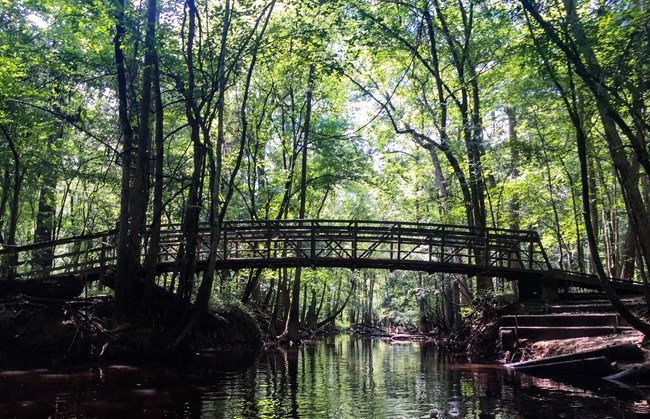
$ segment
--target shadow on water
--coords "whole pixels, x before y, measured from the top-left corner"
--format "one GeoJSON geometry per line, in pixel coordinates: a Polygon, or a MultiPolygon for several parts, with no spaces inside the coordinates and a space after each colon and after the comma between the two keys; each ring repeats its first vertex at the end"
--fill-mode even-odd
{"type": "Polygon", "coordinates": [[[418,343],[393,345],[383,341],[339,336],[306,345],[298,349],[257,354],[242,352],[232,352],[198,356],[181,369],[143,368],[114,365],[58,370],[0,371],[0,417],[150,417],[227,418],[231,417],[406,418],[440,417],[513,418],[627,418],[650,414],[647,388],[627,388],[598,380],[562,383],[516,373],[497,366],[469,364],[464,359],[452,358],[436,347],[418,343]]]}

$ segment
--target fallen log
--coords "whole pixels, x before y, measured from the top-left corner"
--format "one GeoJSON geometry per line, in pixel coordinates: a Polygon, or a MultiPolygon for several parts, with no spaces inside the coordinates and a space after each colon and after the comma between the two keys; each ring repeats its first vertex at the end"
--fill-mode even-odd
{"type": "Polygon", "coordinates": [[[377,326],[369,325],[362,323],[358,323],[350,327],[350,331],[357,334],[362,334],[374,336],[389,336],[387,332],[383,329],[377,326]]]}
{"type": "Polygon", "coordinates": [[[514,368],[515,370],[540,377],[549,378],[568,378],[603,377],[612,374],[615,370],[612,366],[610,360],[603,356],[597,357],[585,358],[553,362],[540,363],[529,365],[518,366],[514,368]]]}
{"type": "Polygon", "coordinates": [[[621,361],[634,361],[644,359],[644,351],[636,345],[630,344],[621,344],[597,349],[550,357],[529,361],[511,364],[507,364],[506,367],[518,370],[528,366],[538,365],[542,365],[546,364],[572,360],[577,360],[598,357],[606,357],[610,362],[621,361]]]}
{"type": "Polygon", "coordinates": [[[610,381],[625,382],[643,382],[645,383],[650,382],[650,363],[646,363],[646,364],[634,366],[618,373],[604,377],[605,379],[610,381]]]}
{"type": "Polygon", "coordinates": [[[22,295],[39,298],[50,299],[71,299],[79,296],[83,290],[85,282],[76,275],[67,275],[63,276],[54,277],[44,280],[22,280],[0,281],[0,296],[4,297],[22,295]]]}
{"type": "Polygon", "coordinates": [[[394,334],[390,336],[391,340],[402,341],[409,341],[413,339],[414,337],[413,335],[407,334],[394,334]]]}
{"type": "Polygon", "coordinates": [[[429,336],[422,334],[392,334],[394,335],[390,335],[390,337],[391,341],[402,342],[420,342],[429,340],[429,336]]]}

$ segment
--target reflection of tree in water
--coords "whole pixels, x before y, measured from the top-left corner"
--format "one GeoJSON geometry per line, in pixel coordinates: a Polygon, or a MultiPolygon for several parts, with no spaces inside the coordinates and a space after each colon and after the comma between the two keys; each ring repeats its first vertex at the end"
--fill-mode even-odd
{"type": "Polygon", "coordinates": [[[258,390],[257,367],[257,363],[254,368],[250,368],[244,371],[242,381],[243,385],[242,389],[243,405],[243,414],[248,417],[259,417],[259,412],[257,396],[258,390]]]}
{"type": "Polygon", "coordinates": [[[400,417],[475,417],[479,418],[556,417],[576,418],[627,417],[650,413],[647,389],[618,387],[603,381],[564,383],[518,374],[496,366],[464,364],[435,347],[423,344],[392,345],[376,340],[340,336],[296,349],[262,354],[257,357],[219,356],[196,359],[184,373],[119,366],[55,373],[51,371],[0,372],[0,413],[12,417],[132,416],[146,413],[158,417],[311,417],[334,418],[400,417]],[[35,414],[25,415],[27,407],[35,414]]]}
{"type": "Polygon", "coordinates": [[[284,352],[287,369],[286,367],[289,384],[290,406],[289,417],[298,417],[299,406],[298,405],[298,351],[286,351],[284,352]]]}
{"type": "Polygon", "coordinates": [[[297,352],[280,351],[276,353],[267,354],[260,357],[260,363],[259,367],[256,371],[257,390],[255,394],[248,402],[257,404],[255,414],[264,417],[268,416],[277,417],[295,417],[297,414],[297,403],[295,394],[297,374],[297,352]]]}

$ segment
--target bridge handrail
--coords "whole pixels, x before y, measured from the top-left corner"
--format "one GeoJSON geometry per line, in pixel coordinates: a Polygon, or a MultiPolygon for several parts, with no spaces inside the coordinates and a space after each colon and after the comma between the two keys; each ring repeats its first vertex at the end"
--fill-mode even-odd
{"type": "MultiPolygon", "coordinates": [[[[288,228],[295,226],[305,227],[307,225],[316,225],[320,227],[327,227],[323,224],[329,223],[339,226],[354,226],[358,227],[389,226],[401,227],[403,232],[405,227],[412,227],[416,230],[423,228],[429,228],[435,231],[470,233],[476,234],[482,232],[494,237],[500,233],[505,233],[509,237],[517,235],[529,241],[539,242],[540,238],[537,232],[533,230],[519,230],[500,228],[467,226],[448,224],[424,223],[396,221],[352,220],[317,219],[291,219],[287,220],[230,220],[224,222],[222,230],[240,229],[241,227],[258,225],[263,227],[276,226],[281,226],[288,228]]],[[[100,238],[107,238],[116,235],[118,231],[114,229],[93,233],[89,233],[55,240],[12,246],[4,244],[0,245],[0,254],[5,254],[14,251],[27,251],[67,244],[100,238]]],[[[168,227],[179,227],[179,224],[169,224],[162,227],[163,234],[170,231],[179,232],[181,230],[172,230],[168,227]]],[[[204,223],[198,231],[205,233],[210,229],[204,223]]]]}
{"type": "MultiPolygon", "coordinates": [[[[223,230],[224,237],[220,245],[223,251],[222,260],[239,258],[247,250],[238,248],[229,252],[228,247],[232,241],[241,243],[246,241],[263,245],[265,241],[278,241],[278,237],[272,238],[271,234],[291,234],[290,238],[301,246],[303,257],[307,258],[309,249],[314,252],[316,243],[328,238],[341,243],[350,241],[354,253],[358,242],[374,242],[373,248],[368,250],[377,254],[378,238],[382,239],[384,243],[397,243],[398,247],[397,251],[382,251],[390,254],[391,260],[396,253],[398,261],[400,255],[399,244],[414,244],[419,240],[427,240],[428,245],[457,248],[464,248],[465,253],[454,253],[463,256],[473,258],[477,255],[466,253],[478,250],[477,243],[483,243],[486,249],[506,251],[516,244],[528,244],[526,263],[528,269],[550,269],[550,264],[537,233],[529,230],[517,230],[493,228],[483,228],[453,225],[396,221],[308,219],[304,220],[261,220],[229,221],[224,223],[223,230]],[[540,255],[541,261],[535,261],[535,255],[540,255]]],[[[264,248],[248,249],[255,255],[260,255],[264,248]]],[[[499,257],[500,262],[515,262],[514,258],[499,257]]],[[[266,248],[267,254],[272,249],[266,248]]],[[[414,253],[410,250],[408,256],[414,253]]]]}
{"type": "Polygon", "coordinates": [[[238,228],[246,226],[265,226],[276,225],[289,226],[294,225],[299,226],[314,225],[323,226],[326,224],[332,224],[336,226],[396,226],[404,228],[409,227],[416,229],[428,228],[434,230],[469,232],[483,232],[494,233],[519,234],[525,237],[539,239],[538,233],[533,230],[520,230],[501,228],[468,226],[449,224],[425,223],[402,221],[360,220],[311,219],[284,219],[280,220],[232,220],[224,221],[223,229],[238,228]]]}
{"type": "Polygon", "coordinates": [[[91,233],[77,236],[73,236],[61,239],[39,242],[21,245],[14,245],[12,246],[4,244],[0,246],[0,254],[5,254],[13,252],[11,251],[16,251],[20,252],[34,250],[79,242],[101,238],[106,238],[111,237],[117,234],[117,230],[109,230],[101,232],[91,233]]]}

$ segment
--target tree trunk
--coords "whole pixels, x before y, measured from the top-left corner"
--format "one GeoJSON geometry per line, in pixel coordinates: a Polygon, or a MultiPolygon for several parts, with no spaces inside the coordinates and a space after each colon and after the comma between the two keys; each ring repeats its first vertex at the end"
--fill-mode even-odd
{"type": "Polygon", "coordinates": [[[186,60],[188,76],[188,81],[185,96],[185,112],[190,128],[190,137],[193,147],[193,170],[187,200],[187,204],[181,228],[182,236],[182,242],[177,259],[180,263],[179,270],[179,282],[178,286],[179,302],[185,304],[189,303],[195,273],[196,257],[198,242],[200,212],[202,203],[201,195],[203,187],[205,158],[207,145],[201,142],[200,117],[195,111],[195,96],[196,92],[194,46],[196,34],[196,21],[198,12],[193,0],[189,0],[186,4],[188,15],[188,22],[186,52],[186,60]]]}
{"type": "MultiPolygon", "coordinates": [[[[418,329],[420,333],[424,333],[428,332],[428,323],[424,293],[422,292],[424,284],[423,283],[423,274],[420,270],[417,273],[417,286],[419,291],[418,300],[417,298],[419,313],[419,322],[418,329]]],[[[446,308],[446,300],[447,292],[444,288],[444,282],[443,285],[443,291],[444,295],[443,302],[446,308]]]]}
{"type": "MultiPolygon", "coordinates": [[[[643,333],[646,337],[650,337],[650,325],[634,315],[629,310],[621,301],[610,284],[602,264],[594,234],[590,217],[590,203],[587,161],[586,139],[578,123],[576,126],[576,138],[581,169],[581,180],[583,200],[583,214],[585,218],[585,226],[591,255],[600,283],[608,298],[616,310],[628,324],[643,333]]],[[[574,123],[576,122],[574,117],[574,123]]]]}
{"type": "Polygon", "coordinates": [[[283,269],[278,269],[277,289],[273,306],[273,310],[270,318],[268,332],[272,336],[277,334],[276,326],[277,320],[279,317],[279,309],[282,299],[284,276],[282,273],[283,269]]]}
{"type": "Polygon", "coordinates": [[[154,101],[155,107],[155,145],[154,168],[153,215],[149,241],[149,246],[145,261],[146,274],[145,281],[145,287],[140,309],[140,317],[147,317],[151,314],[151,310],[153,303],[155,287],[156,268],[160,251],[161,220],[163,209],[164,155],[164,112],[162,100],[162,91],[160,85],[160,74],[158,65],[156,64],[153,85],[155,97],[154,101]]]}
{"type": "MultiPolygon", "coordinates": [[[[301,164],[302,170],[301,175],[300,202],[299,217],[302,221],[305,217],[306,207],[306,190],[307,154],[311,121],[312,101],[315,73],[315,65],[310,63],[309,68],[307,86],[305,120],[302,137],[302,159],[301,164]]],[[[284,333],[281,338],[289,342],[299,342],[300,338],[299,323],[299,301],[301,281],[301,268],[297,266],[292,291],[292,299],[289,316],[284,333]]]]}
{"type": "MultiPolygon", "coordinates": [[[[520,164],[519,141],[517,135],[517,114],[514,108],[510,107],[506,107],[504,111],[507,117],[508,125],[508,144],[510,152],[510,179],[514,181],[519,178],[520,174],[519,168],[520,164]]],[[[511,197],[508,204],[509,216],[509,229],[518,230],[521,228],[520,223],[520,199],[519,195],[516,191],[511,197]]],[[[519,298],[518,280],[511,281],[512,290],[517,302],[519,298]]],[[[518,255],[509,255],[514,259],[518,255]]]]}
{"type": "MultiPolygon", "coordinates": [[[[591,199],[589,203],[590,207],[590,215],[592,222],[592,230],[594,233],[597,243],[599,239],[599,225],[598,221],[599,215],[599,197],[597,179],[593,153],[589,153],[587,160],[588,170],[588,182],[590,190],[590,195],[591,199]]],[[[587,144],[588,149],[595,150],[593,140],[587,144]]]]}
{"type": "MultiPolygon", "coordinates": [[[[336,318],[345,308],[348,304],[352,295],[355,293],[356,283],[353,279],[350,290],[345,300],[333,313],[329,315],[323,320],[317,323],[317,329],[329,323],[334,322],[336,318]]],[[[356,322],[356,315],[354,310],[351,310],[350,321],[352,324],[356,322]]]]}
{"type": "Polygon", "coordinates": [[[4,238],[1,233],[4,231],[4,221],[6,220],[5,215],[6,210],[11,188],[11,174],[10,170],[11,168],[9,163],[5,163],[3,170],[2,193],[0,197],[0,244],[4,244],[4,238]]]}
{"type": "Polygon", "coordinates": [[[370,271],[368,276],[367,297],[367,304],[365,312],[364,320],[363,320],[365,324],[371,325],[373,324],[372,315],[373,311],[374,297],[375,273],[370,271]]]}
{"type": "MultiPolygon", "coordinates": [[[[592,260],[601,286],[615,309],[628,324],[643,333],[646,337],[650,337],[650,325],[634,315],[629,310],[620,300],[610,283],[601,260],[598,246],[593,229],[593,224],[591,220],[589,186],[589,176],[587,162],[587,143],[586,136],[576,109],[576,98],[573,84],[571,84],[571,94],[568,94],[553,72],[549,73],[553,78],[556,85],[562,94],[562,98],[575,130],[576,140],[580,165],[580,171],[583,211],[586,233],[592,260]]],[[[610,153],[612,154],[615,166],[619,165],[623,169],[627,168],[627,162],[617,151],[623,150],[612,150],[610,141],[610,153]]],[[[611,125],[604,125],[608,141],[617,139],[611,135],[611,125]]]]}
{"type": "MultiPolygon", "coordinates": [[[[617,110],[613,103],[611,90],[606,88],[605,75],[591,46],[592,42],[588,40],[584,30],[580,25],[574,2],[570,0],[564,0],[567,21],[569,25],[569,31],[563,30],[561,34],[547,21],[541,16],[534,0],[520,0],[523,7],[541,27],[549,40],[562,50],[567,59],[575,68],[576,73],[591,92],[598,106],[601,120],[603,115],[608,119],[607,123],[619,128],[623,134],[629,141],[634,151],[635,156],[643,168],[646,175],[650,175],[650,161],[644,138],[637,135],[628,124],[625,119],[617,110]],[[563,40],[569,33],[575,39],[563,40]]],[[[641,109],[634,109],[629,106],[625,108],[630,112],[631,120],[638,121],[642,119],[640,115],[641,109]]]]}
{"type": "Polygon", "coordinates": [[[21,157],[12,136],[4,125],[0,125],[0,129],[3,133],[8,143],[14,162],[12,193],[11,194],[9,221],[8,230],[4,242],[4,246],[11,249],[3,263],[1,278],[8,280],[13,280],[16,276],[16,268],[18,261],[18,256],[15,250],[19,211],[19,201],[22,184],[21,161],[21,157]]]}
{"type": "MultiPolygon", "coordinates": [[[[34,243],[54,240],[55,218],[55,195],[57,183],[57,170],[53,167],[48,165],[42,175],[42,182],[39,193],[38,204],[38,212],[36,218],[36,226],[34,236],[34,243]]],[[[35,251],[32,256],[32,265],[35,270],[42,272],[42,276],[47,276],[52,264],[54,253],[54,247],[49,247],[35,251]]],[[[48,139],[47,149],[49,153],[53,153],[52,145],[63,137],[63,125],[58,123],[56,134],[48,139]]]]}
{"type": "MultiPolygon", "coordinates": [[[[269,282],[269,286],[263,301],[262,303],[262,307],[266,310],[268,311],[270,307],[269,306],[270,303],[272,298],[275,287],[276,279],[274,275],[272,275],[269,282]]],[[[241,302],[245,303],[244,301],[241,302]]]]}
{"type": "Polygon", "coordinates": [[[327,284],[328,283],[324,282],[322,291],[320,299],[317,310],[315,312],[315,320],[317,320],[321,312],[323,304],[324,304],[325,296],[327,288],[327,284]]]}
{"type": "Polygon", "coordinates": [[[131,216],[130,211],[131,171],[133,144],[133,130],[130,123],[125,59],[123,51],[123,41],[126,35],[126,17],[124,0],[117,0],[116,21],[116,32],[113,42],[117,77],[118,111],[122,135],[121,170],[120,212],[118,228],[117,264],[115,286],[115,307],[114,314],[117,319],[126,320],[130,317],[130,310],[132,305],[133,289],[133,274],[134,268],[131,257],[129,237],[131,216]]]}
{"type": "Polygon", "coordinates": [[[305,282],[303,285],[303,300],[301,314],[301,318],[300,323],[304,325],[306,321],[308,307],[307,306],[307,297],[308,299],[307,285],[305,282]]]}
{"type": "Polygon", "coordinates": [[[317,304],[316,291],[312,289],[311,292],[311,301],[306,315],[305,324],[308,329],[312,329],[315,328],[317,321],[316,306],[317,304]]]}

